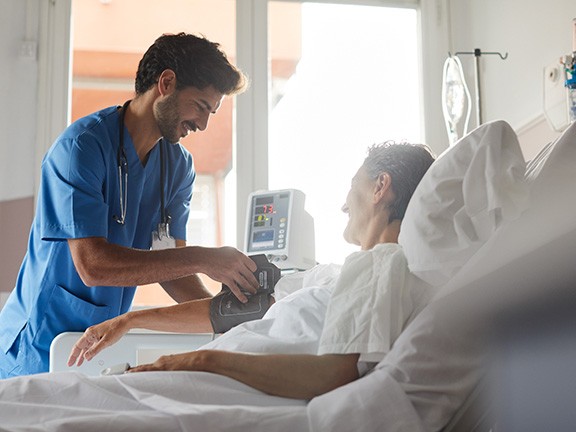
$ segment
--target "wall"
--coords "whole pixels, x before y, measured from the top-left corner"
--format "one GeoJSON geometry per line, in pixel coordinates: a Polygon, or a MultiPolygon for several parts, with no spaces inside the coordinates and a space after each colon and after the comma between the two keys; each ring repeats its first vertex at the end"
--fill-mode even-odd
{"type": "MultiPolygon", "coordinates": [[[[0,133],[2,137],[0,141],[0,236],[2,243],[0,250],[0,292],[12,289],[21,260],[25,253],[27,237],[32,219],[34,184],[34,160],[38,66],[35,40],[37,39],[39,9],[37,0],[0,0],[0,56],[2,66],[0,70],[0,90],[3,98],[0,104],[0,133]]],[[[0,303],[3,298],[0,294],[0,303]]]]}
{"type": "MultiPolygon", "coordinates": [[[[505,61],[496,56],[481,56],[481,75],[484,121],[503,119],[509,122],[519,133],[526,156],[531,157],[540,146],[557,135],[548,127],[543,116],[542,104],[543,94],[543,68],[556,61],[562,55],[572,52],[572,33],[571,22],[576,16],[576,2],[572,0],[529,1],[525,0],[450,0],[451,25],[450,30],[450,52],[473,51],[475,47],[487,51],[509,52],[505,61]]],[[[467,72],[467,81],[473,92],[474,74],[474,56],[462,56],[461,60],[467,72]]]]}

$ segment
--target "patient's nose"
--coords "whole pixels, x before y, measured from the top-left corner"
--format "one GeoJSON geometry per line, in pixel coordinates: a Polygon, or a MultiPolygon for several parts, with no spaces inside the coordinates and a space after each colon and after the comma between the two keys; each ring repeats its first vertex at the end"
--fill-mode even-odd
{"type": "Polygon", "coordinates": [[[349,212],[349,208],[347,204],[345,202],[344,204],[341,208],[341,209],[344,213],[348,213],[349,212]]]}

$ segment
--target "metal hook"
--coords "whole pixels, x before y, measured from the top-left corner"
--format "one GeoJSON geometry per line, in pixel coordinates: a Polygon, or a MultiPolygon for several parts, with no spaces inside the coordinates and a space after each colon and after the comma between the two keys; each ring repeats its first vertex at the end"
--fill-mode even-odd
{"type": "Polygon", "coordinates": [[[485,54],[490,55],[497,55],[503,60],[507,59],[508,55],[507,51],[504,55],[502,53],[498,52],[483,52],[480,54],[485,55],[485,54]]]}
{"type": "MultiPolygon", "coordinates": [[[[499,52],[484,52],[479,49],[476,49],[472,52],[458,52],[454,53],[454,56],[463,55],[474,55],[478,57],[482,55],[498,55],[502,60],[506,60],[508,57],[508,51],[504,54],[503,54],[499,52]]],[[[452,57],[452,55],[449,51],[447,56],[452,57]]]]}

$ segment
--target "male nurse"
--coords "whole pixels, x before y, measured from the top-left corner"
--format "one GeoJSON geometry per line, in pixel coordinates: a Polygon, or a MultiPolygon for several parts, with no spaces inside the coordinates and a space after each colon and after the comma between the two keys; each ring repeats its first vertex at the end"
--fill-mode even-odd
{"type": "Polygon", "coordinates": [[[130,308],[137,285],[159,282],[167,293],[178,302],[211,296],[196,274],[202,273],[230,287],[241,301],[246,301],[245,291],[255,293],[258,284],[252,273],[257,269],[254,262],[236,249],[228,247],[212,248],[186,245],[185,231],[195,174],[192,157],[177,141],[190,133],[205,130],[211,115],[217,111],[224,96],[241,93],[247,84],[244,75],[230,63],[218,44],[194,35],[181,33],[159,37],[140,60],[136,77],[134,98],[123,105],[106,108],[76,121],[59,136],[44,158],[36,215],[32,225],[27,253],[22,263],[15,287],[0,314],[0,378],[49,371],[49,346],[56,335],[66,331],[83,331],[88,327],[127,312],[130,308]]]}

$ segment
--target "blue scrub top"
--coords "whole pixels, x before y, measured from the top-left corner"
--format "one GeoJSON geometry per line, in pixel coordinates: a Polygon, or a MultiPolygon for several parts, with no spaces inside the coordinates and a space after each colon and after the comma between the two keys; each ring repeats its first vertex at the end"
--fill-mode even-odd
{"type": "MultiPolygon", "coordinates": [[[[49,364],[49,347],[54,337],[65,331],[83,331],[88,327],[129,311],[136,287],[85,286],[76,272],[66,240],[71,238],[104,237],[111,243],[139,249],[149,249],[151,245],[151,234],[160,222],[160,146],[156,145],[150,152],[147,163],[143,167],[126,128],[124,145],[128,161],[128,193],[125,225],[118,224],[112,217],[120,214],[117,153],[119,142],[119,112],[117,107],[110,107],[76,121],[58,138],[43,160],[41,182],[35,218],[32,225],[27,253],[22,264],[15,287],[0,314],[0,378],[48,371],[49,364]]],[[[166,173],[164,181],[166,209],[171,218],[170,232],[176,238],[186,240],[186,228],[195,173],[191,154],[180,145],[164,144],[166,173]]]]}

